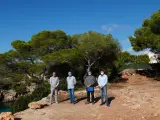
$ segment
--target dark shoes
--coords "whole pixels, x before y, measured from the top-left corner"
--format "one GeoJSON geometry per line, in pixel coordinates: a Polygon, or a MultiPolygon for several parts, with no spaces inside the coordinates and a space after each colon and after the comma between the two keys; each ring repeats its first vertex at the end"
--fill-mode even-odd
{"type": "Polygon", "coordinates": [[[89,104],[91,102],[87,102],[84,104],[89,104]]]}
{"type": "Polygon", "coordinates": [[[72,102],[69,103],[75,105],[76,103],[76,101],[72,102]]]}
{"type": "Polygon", "coordinates": [[[100,106],[101,106],[105,103],[101,103],[100,106]]]}
{"type": "MultiPolygon", "coordinates": [[[[101,106],[105,104],[103,101],[100,105],[101,106]]],[[[109,107],[111,106],[106,104],[107,107],[109,107]]]]}
{"type": "Polygon", "coordinates": [[[75,101],[71,104],[75,105],[77,103],[75,101]]]}
{"type": "MultiPolygon", "coordinates": [[[[88,101],[84,104],[90,104],[91,102],[88,102],[88,101]]],[[[96,103],[94,102],[92,102],[92,106],[93,105],[96,103]]]]}

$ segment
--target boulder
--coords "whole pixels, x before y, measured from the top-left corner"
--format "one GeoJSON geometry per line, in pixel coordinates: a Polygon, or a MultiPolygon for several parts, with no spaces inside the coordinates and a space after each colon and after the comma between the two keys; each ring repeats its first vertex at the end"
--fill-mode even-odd
{"type": "Polygon", "coordinates": [[[86,91],[77,91],[76,93],[75,91],[75,96],[79,97],[83,97],[86,96],[86,91]]]}
{"type": "Polygon", "coordinates": [[[136,74],[136,70],[134,69],[126,69],[122,71],[122,74],[129,75],[131,75],[136,74]]]}
{"type": "Polygon", "coordinates": [[[101,90],[100,89],[100,87],[99,86],[95,86],[94,90],[97,91],[101,90]]]}
{"type": "Polygon", "coordinates": [[[127,76],[124,72],[121,77],[123,79],[127,79],[127,76]]]}
{"type": "Polygon", "coordinates": [[[42,107],[50,105],[49,104],[49,98],[48,100],[46,96],[45,98],[44,98],[39,101],[36,102],[39,103],[41,106],[42,107]]]}
{"type": "Polygon", "coordinates": [[[28,107],[32,109],[40,109],[42,107],[40,103],[36,102],[32,102],[28,104],[28,107]]]}
{"type": "Polygon", "coordinates": [[[14,117],[11,112],[2,112],[0,115],[0,120],[14,120],[14,117]]]}
{"type": "Polygon", "coordinates": [[[41,100],[36,102],[32,102],[28,104],[28,107],[32,109],[39,109],[45,107],[43,106],[48,106],[49,104],[49,99],[48,101],[47,97],[46,97],[41,100]]]}
{"type": "Polygon", "coordinates": [[[69,94],[65,91],[60,90],[58,91],[59,93],[57,94],[65,95],[69,94]]]}

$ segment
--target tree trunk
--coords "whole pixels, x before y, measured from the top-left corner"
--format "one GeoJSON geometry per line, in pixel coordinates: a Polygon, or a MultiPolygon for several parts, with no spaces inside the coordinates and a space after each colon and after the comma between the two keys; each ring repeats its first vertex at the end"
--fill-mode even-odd
{"type": "Polygon", "coordinates": [[[88,67],[86,71],[87,72],[89,72],[91,70],[91,66],[89,64],[88,67]]]}
{"type": "Polygon", "coordinates": [[[84,78],[84,80],[87,76],[88,72],[89,71],[91,70],[91,66],[89,64],[88,66],[85,73],[84,78]]]}

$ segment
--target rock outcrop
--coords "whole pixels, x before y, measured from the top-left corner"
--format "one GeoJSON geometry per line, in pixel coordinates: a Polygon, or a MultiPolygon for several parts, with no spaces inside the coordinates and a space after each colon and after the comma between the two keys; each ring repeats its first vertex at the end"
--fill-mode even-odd
{"type": "Polygon", "coordinates": [[[14,117],[11,112],[2,112],[0,115],[0,120],[14,120],[14,117]]]}
{"type": "Polygon", "coordinates": [[[28,106],[30,109],[39,109],[49,105],[49,99],[46,97],[40,100],[41,101],[33,102],[29,103],[28,106]]]}
{"type": "Polygon", "coordinates": [[[126,69],[122,71],[122,74],[129,75],[131,75],[136,74],[136,70],[134,69],[126,69]]]}
{"type": "Polygon", "coordinates": [[[36,102],[32,102],[28,104],[28,107],[32,109],[40,109],[42,107],[40,103],[36,102]]]}
{"type": "Polygon", "coordinates": [[[10,102],[15,100],[16,98],[16,92],[12,90],[7,90],[9,91],[2,91],[1,93],[3,94],[3,98],[2,102],[10,102]]]}

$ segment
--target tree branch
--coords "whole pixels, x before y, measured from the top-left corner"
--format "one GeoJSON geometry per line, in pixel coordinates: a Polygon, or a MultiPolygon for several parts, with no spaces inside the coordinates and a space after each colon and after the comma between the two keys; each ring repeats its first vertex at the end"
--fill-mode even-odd
{"type": "Polygon", "coordinates": [[[31,57],[29,58],[28,59],[32,62],[30,63],[35,64],[33,58],[31,57]]]}
{"type": "Polygon", "coordinates": [[[90,67],[94,65],[97,60],[101,59],[101,58],[103,54],[103,53],[97,58],[96,59],[96,60],[91,63],[90,66],[90,67]]]}

